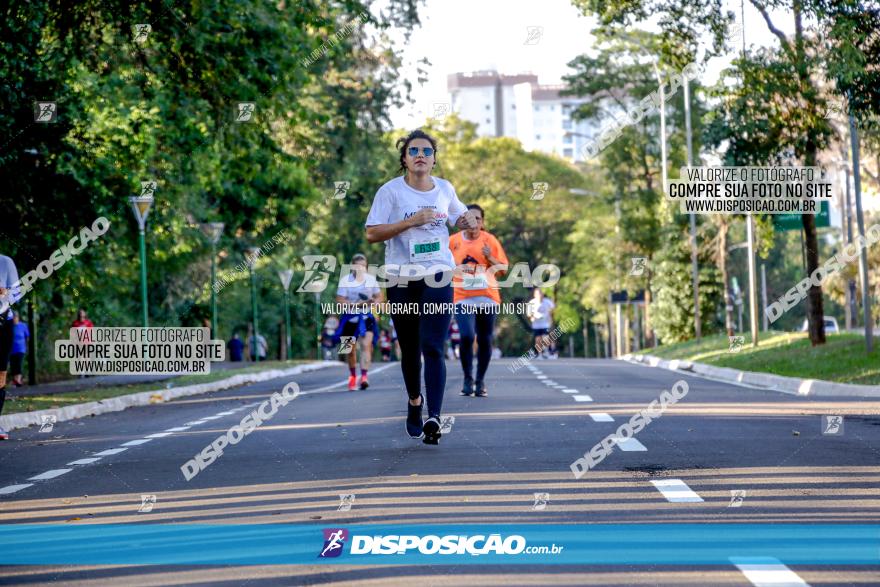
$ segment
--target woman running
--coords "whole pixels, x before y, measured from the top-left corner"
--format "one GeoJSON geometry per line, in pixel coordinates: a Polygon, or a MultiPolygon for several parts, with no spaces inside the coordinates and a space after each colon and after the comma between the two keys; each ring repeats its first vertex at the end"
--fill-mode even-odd
{"type": "Polygon", "coordinates": [[[440,416],[446,380],[444,345],[452,315],[451,306],[453,298],[451,282],[454,261],[450,250],[447,222],[465,230],[476,225],[472,214],[459,199],[449,181],[430,175],[436,161],[437,141],[419,129],[398,141],[400,169],[405,174],[384,184],[377,192],[365,224],[367,239],[370,243],[385,242],[386,275],[397,279],[397,283],[389,286],[387,291],[393,323],[396,329],[402,352],[401,365],[404,382],[409,399],[406,429],[411,438],[422,438],[425,444],[437,444],[440,438],[440,416]],[[425,363],[424,376],[428,414],[428,421],[422,422],[423,399],[420,378],[422,355],[425,363]],[[419,312],[404,311],[404,304],[418,304],[419,312]],[[427,304],[439,304],[429,312],[420,310],[427,304]]]}
{"type": "Polygon", "coordinates": [[[359,384],[361,391],[369,388],[368,371],[370,366],[373,347],[373,340],[377,325],[375,318],[369,310],[369,303],[381,303],[382,295],[375,277],[367,272],[367,259],[362,253],[352,256],[350,273],[341,279],[336,294],[336,302],[347,305],[346,311],[340,318],[336,336],[355,337],[356,343],[346,357],[350,374],[348,382],[348,391],[355,391],[358,386],[356,371],[358,354],[360,358],[361,375],[359,384]]]}
{"type": "Polygon", "coordinates": [[[454,287],[455,317],[461,334],[460,359],[464,374],[462,395],[484,397],[488,395],[485,376],[491,359],[495,320],[500,309],[501,300],[496,276],[505,273],[508,267],[508,259],[501,245],[495,236],[483,229],[484,213],[480,205],[472,204],[467,208],[474,213],[477,225],[473,228],[456,233],[450,237],[450,247],[457,266],[454,287]],[[476,382],[473,377],[473,340],[477,341],[477,359],[476,382]]]}

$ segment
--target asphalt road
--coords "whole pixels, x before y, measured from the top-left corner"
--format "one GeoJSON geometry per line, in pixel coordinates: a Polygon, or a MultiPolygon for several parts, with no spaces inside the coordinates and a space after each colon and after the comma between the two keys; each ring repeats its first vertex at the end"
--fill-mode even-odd
{"type": "MultiPolygon", "coordinates": [[[[455,418],[439,446],[427,446],[404,435],[405,400],[398,363],[375,365],[368,391],[347,392],[343,365],[294,377],[304,393],[188,482],[179,467],[289,381],[279,380],[54,425],[53,431],[19,430],[0,446],[0,523],[99,523],[318,524],[322,525],[496,523],[525,524],[765,523],[878,523],[880,516],[880,402],[857,399],[811,399],[747,388],[648,367],[604,360],[537,361],[512,373],[508,359],[492,362],[489,398],[460,397],[461,373],[451,361],[443,416],[455,418]],[[680,379],[687,381],[689,393],[631,440],[578,480],[569,465],[680,379]],[[823,434],[822,415],[844,415],[843,434],[823,434]],[[151,511],[144,511],[142,495],[156,496],[151,511]],[[355,495],[347,512],[340,495],[355,495]]],[[[730,565],[482,565],[356,566],[352,565],[216,566],[0,566],[1,584],[104,585],[251,585],[351,584],[368,585],[859,585],[880,584],[880,566],[782,565],[759,574],[730,565]]]]}

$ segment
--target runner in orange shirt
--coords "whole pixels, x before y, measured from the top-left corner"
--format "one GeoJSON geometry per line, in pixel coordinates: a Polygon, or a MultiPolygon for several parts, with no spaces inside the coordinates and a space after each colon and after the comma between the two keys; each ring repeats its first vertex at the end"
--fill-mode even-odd
{"type": "Polygon", "coordinates": [[[484,229],[484,211],[479,205],[471,204],[467,208],[475,213],[476,227],[458,232],[450,237],[449,245],[457,267],[453,280],[455,315],[461,335],[460,359],[464,374],[462,395],[484,397],[488,394],[484,379],[491,359],[495,320],[500,308],[501,300],[496,275],[503,275],[509,266],[507,256],[496,237],[484,229]],[[477,360],[476,381],[473,377],[473,345],[475,338],[477,342],[477,360]]]}

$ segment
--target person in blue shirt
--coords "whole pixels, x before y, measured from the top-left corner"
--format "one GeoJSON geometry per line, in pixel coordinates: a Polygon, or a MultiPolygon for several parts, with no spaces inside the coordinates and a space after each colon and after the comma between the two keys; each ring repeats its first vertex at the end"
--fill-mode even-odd
{"type": "Polygon", "coordinates": [[[228,341],[227,346],[230,356],[230,361],[235,362],[241,362],[243,359],[243,355],[244,343],[240,339],[238,333],[234,333],[232,338],[228,341]]]}
{"type": "Polygon", "coordinates": [[[14,386],[19,387],[23,384],[22,379],[22,373],[23,359],[27,352],[28,340],[31,335],[27,324],[20,322],[20,317],[18,312],[14,312],[12,323],[13,323],[13,335],[12,346],[9,358],[11,366],[10,371],[14,386]]]}

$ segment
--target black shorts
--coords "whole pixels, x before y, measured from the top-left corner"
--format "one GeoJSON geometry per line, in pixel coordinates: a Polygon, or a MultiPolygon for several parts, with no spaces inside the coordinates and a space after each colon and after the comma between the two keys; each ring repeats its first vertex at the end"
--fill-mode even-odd
{"type": "Polygon", "coordinates": [[[5,372],[7,368],[10,352],[12,348],[14,329],[14,325],[12,319],[0,320],[3,323],[0,326],[0,371],[5,372]]]}
{"type": "Polygon", "coordinates": [[[549,329],[547,328],[534,328],[532,329],[534,337],[535,336],[544,336],[549,334],[549,329]]]}
{"type": "Polygon", "coordinates": [[[14,377],[22,374],[22,368],[23,364],[24,354],[17,353],[10,355],[10,375],[14,377]]]}
{"type": "MultiPolygon", "coordinates": [[[[341,332],[341,336],[356,336],[358,329],[359,319],[351,319],[344,324],[341,332]]],[[[374,316],[370,315],[365,320],[365,332],[374,332],[376,325],[374,316]]]]}

